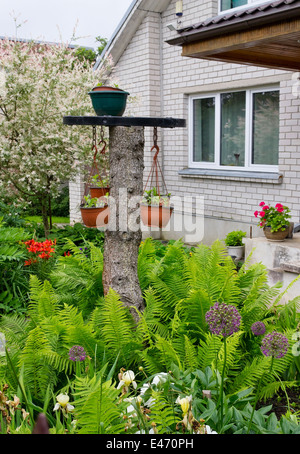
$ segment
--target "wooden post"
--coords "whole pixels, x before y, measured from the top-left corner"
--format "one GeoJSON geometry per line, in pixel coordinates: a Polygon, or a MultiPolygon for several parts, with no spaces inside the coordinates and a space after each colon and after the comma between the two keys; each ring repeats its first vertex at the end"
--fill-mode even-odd
{"type": "Polygon", "coordinates": [[[135,203],[142,196],[143,190],[144,146],[144,127],[133,127],[111,126],[109,130],[110,189],[110,195],[112,203],[109,223],[105,232],[104,249],[104,260],[103,281],[104,295],[112,288],[119,294],[121,300],[129,309],[133,317],[137,322],[138,316],[135,310],[129,307],[133,306],[142,312],[144,308],[144,303],[139,283],[137,269],[139,247],[142,239],[139,215],[136,223],[130,224],[136,216],[138,208],[135,203]]]}

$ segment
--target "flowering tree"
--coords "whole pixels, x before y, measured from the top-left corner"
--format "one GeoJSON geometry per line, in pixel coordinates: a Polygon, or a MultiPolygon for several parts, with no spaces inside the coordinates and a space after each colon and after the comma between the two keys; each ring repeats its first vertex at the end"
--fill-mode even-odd
{"type": "Polygon", "coordinates": [[[63,125],[63,115],[86,115],[93,112],[88,93],[96,84],[105,80],[109,64],[104,68],[96,70],[76,57],[76,51],[65,45],[56,45],[38,44],[34,42],[25,43],[7,40],[2,40],[0,44],[0,62],[2,70],[0,76],[0,189],[13,189],[16,198],[26,202],[39,201],[46,237],[49,230],[48,216],[50,195],[54,197],[58,195],[61,183],[73,178],[83,167],[91,152],[91,140],[90,131],[85,128],[74,127],[70,128],[63,125]]]}

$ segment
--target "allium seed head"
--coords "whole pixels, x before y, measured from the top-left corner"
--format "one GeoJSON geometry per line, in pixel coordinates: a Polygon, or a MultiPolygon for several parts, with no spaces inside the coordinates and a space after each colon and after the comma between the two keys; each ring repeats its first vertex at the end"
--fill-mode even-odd
{"type": "Polygon", "coordinates": [[[259,321],[252,324],[251,329],[254,335],[258,335],[257,336],[265,334],[266,328],[263,322],[261,322],[259,321]]]}
{"type": "Polygon", "coordinates": [[[86,358],[86,353],[83,347],[74,345],[69,351],[69,359],[73,361],[84,361],[86,358]]]}
{"type": "Polygon", "coordinates": [[[206,314],[205,319],[209,326],[210,331],[215,334],[220,335],[227,337],[235,332],[239,331],[241,319],[241,317],[238,311],[235,306],[217,302],[206,314]]]}
{"type": "Polygon", "coordinates": [[[275,358],[282,358],[286,354],[289,347],[288,339],[282,334],[274,331],[274,332],[268,334],[263,338],[261,348],[262,353],[266,356],[272,356],[275,358]]]}

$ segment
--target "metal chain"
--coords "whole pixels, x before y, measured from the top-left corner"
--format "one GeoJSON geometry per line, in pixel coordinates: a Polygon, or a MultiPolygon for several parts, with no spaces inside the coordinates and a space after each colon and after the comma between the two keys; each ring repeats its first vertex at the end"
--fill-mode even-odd
{"type": "Polygon", "coordinates": [[[153,134],[153,139],[154,147],[157,147],[157,142],[158,138],[157,131],[157,127],[154,127],[153,134]]]}

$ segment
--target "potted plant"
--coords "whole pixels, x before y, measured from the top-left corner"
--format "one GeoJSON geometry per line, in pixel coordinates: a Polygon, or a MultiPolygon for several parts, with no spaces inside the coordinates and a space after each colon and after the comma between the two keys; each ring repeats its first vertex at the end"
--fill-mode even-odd
{"type": "Polygon", "coordinates": [[[170,198],[171,194],[169,193],[165,195],[160,195],[155,187],[145,192],[140,204],[140,213],[142,221],[146,226],[156,226],[161,228],[166,226],[170,219],[173,212],[174,207],[170,205],[170,198]]]}
{"type": "Polygon", "coordinates": [[[89,195],[84,197],[84,203],[82,203],[80,207],[83,224],[87,227],[95,228],[100,227],[104,227],[108,223],[109,213],[108,198],[107,196],[99,198],[93,198],[89,195]]]}
{"type": "Polygon", "coordinates": [[[102,178],[97,174],[91,178],[90,194],[91,198],[99,198],[104,196],[108,196],[110,191],[109,184],[109,177],[103,178],[102,178]]]}
{"type": "Polygon", "coordinates": [[[235,261],[239,261],[240,260],[244,257],[244,253],[245,247],[243,243],[243,238],[246,237],[246,232],[240,231],[242,230],[236,230],[238,231],[233,231],[228,233],[225,239],[225,244],[227,247],[228,253],[235,261]]]}
{"type": "Polygon", "coordinates": [[[129,94],[128,92],[121,89],[116,86],[106,86],[99,84],[91,90],[89,93],[96,115],[101,116],[107,115],[114,116],[122,116],[126,108],[127,98],[129,94]]]}
{"type": "Polygon", "coordinates": [[[289,233],[289,224],[290,226],[289,218],[291,217],[289,208],[285,206],[280,203],[278,203],[273,207],[266,204],[262,201],[259,205],[260,207],[260,211],[255,211],[254,214],[255,217],[260,219],[258,224],[260,228],[264,228],[263,229],[265,236],[268,240],[275,241],[284,241],[289,233]]]}

